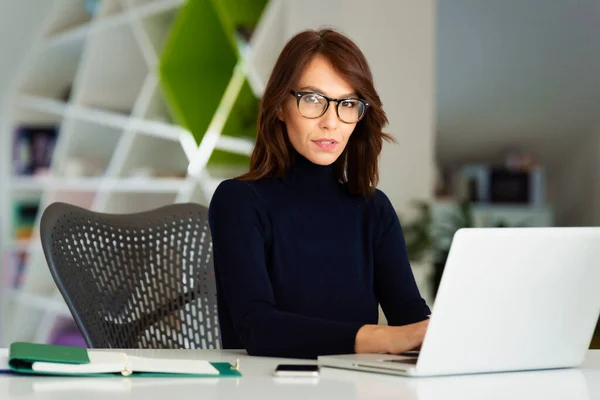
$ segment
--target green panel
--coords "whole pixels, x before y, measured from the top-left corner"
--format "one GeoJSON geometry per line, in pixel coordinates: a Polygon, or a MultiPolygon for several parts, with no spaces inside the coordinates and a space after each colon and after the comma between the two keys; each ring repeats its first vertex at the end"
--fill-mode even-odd
{"type": "MultiPolygon", "coordinates": [[[[214,115],[233,74],[233,70],[239,56],[237,44],[239,36],[243,37],[253,30],[259,20],[267,0],[189,0],[178,15],[159,64],[161,81],[166,97],[167,105],[176,122],[190,130],[199,144],[214,115]]],[[[239,137],[255,138],[256,134],[256,120],[259,103],[247,82],[245,82],[235,102],[221,134],[239,137]]],[[[209,160],[209,165],[224,164],[239,166],[249,166],[249,157],[237,154],[216,150],[209,160]]]]}
{"type": "Polygon", "coordinates": [[[256,138],[256,127],[259,102],[255,96],[248,82],[245,81],[231,110],[222,131],[224,135],[239,137],[256,138]]]}
{"type": "MultiPolygon", "coordinates": [[[[253,140],[256,136],[256,128],[259,103],[247,81],[245,81],[234,104],[221,133],[228,136],[249,138],[253,140]]],[[[209,160],[209,165],[224,164],[249,166],[250,159],[248,156],[215,150],[209,160]]]]}
{"type": "Polygon", "coordinates": [[[228,23],[232,23],[231,27],[240,26],[255,26],[260,18],[264,8],[267,3],[267,0],[211,0],[215,6],[227,21],[228,23]]]}
{"type": "Polygon", "coordinates": [[[177,122],[191,131],[198,144],[206,131],[230,80],[237,60],[236,52],[232,46],[229,37],[210,0],[190,0],[178,15],[171,35],[168,40],[166,49],[160,61],[160,70],[161,82],[167,97],[167,103],[177,122]]]}
{"type": "Polygon", "coordinates": [[[267,1],[268,0],[211,0],[220,15],[222,22],[226,27],[227,31],[231,34],[232,43],[235,45],[235,32],[242,30],[246,32],[250,32],[254,29],[260,18],[267,1]]]}

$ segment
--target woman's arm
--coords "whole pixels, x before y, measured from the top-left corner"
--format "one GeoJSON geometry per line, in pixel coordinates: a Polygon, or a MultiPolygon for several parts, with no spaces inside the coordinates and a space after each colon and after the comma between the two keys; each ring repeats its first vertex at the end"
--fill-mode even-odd
{"type": "Polygon", "coordinates": [[[217,189],[212,199],[209,211],[209,219],[213,243],[214,266],[220,292],[229,308],[235,329],[247,351],[252,355],[306,358],[315,358],[320,355],[350,353],[354,352],[356,335],[363,324],[359,323],[327,321],[280,311],[277,306],[266,268],[265,249],[267,242],[265,226],[268,222],[262,205],[258,196],[246,181],[229,180],[222,183],[217,189]]]}
{"type": "MultiPolygon", "coordinates": [[[[419,293],[408,258],[405,241],[401,226],[395,210],[386,195],[378,190],[374,197],[376,211],[379,216],[380,234],[375,247],[374,259],[375,269],[374,279],[376,296],[388,321],[390,326],[408,326],[426,320],[431,312],[429,308],[419,293]]],[[[418,333],[425,324],[413,325],[418,333]]]]}

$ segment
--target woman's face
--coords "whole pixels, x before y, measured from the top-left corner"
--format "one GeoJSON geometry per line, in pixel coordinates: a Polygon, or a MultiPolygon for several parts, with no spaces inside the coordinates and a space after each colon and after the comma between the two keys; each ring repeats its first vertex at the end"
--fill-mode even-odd
{"type": "MultiPolygon", "coordinates": [[[[325,114],[317,118],[312,119],[304,117],[298,109],[296,97],[290,94],[289,99],[285,101],[278,117],[285,123],[290,141],[296,151],[315,164],[322,165],[330,165],[342,154],[357,123],[348,124],[339,119],[336,112],[337,102],[331,102],[325,114]]],[[[327,59],[320,55],[316,55],[308,64],[294,89],[297,92],[314,92],[335,99],[342,99],[357,96],[354,89],[335,71],[327,59]]],[[[316,100],[310,96],[300,100],[308,104],[316,100]]]]}

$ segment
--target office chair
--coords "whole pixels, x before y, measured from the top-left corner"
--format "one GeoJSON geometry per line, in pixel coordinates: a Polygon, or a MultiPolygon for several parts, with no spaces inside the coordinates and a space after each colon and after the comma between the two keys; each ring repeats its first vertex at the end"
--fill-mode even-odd
{"type": "Polygon", "coordinates": [[[40,227],[42,246],[51,273],[88,346],[92,348],[195,348],[212,349],[221,347],[217,312],[216,289],[212,256],[212,241],[209,229],[207,208],[197,204],[174,204],[143,212],[130,214],[111,214],[95,212],[72,205],[57,202],[50,205],[43,212],[40,227]]]}

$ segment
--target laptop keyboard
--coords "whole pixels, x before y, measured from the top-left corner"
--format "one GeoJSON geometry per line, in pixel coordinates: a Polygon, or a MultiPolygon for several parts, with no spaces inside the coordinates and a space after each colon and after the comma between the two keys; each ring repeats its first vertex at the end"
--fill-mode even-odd
{"type": "Polygon", "coordinates": [[[392,359],[382,360],[386,362],[396,363],[407,364],[416,365],[417,363],[418,358],[416,357],[412,358],[402,359],[392,359]]]}

